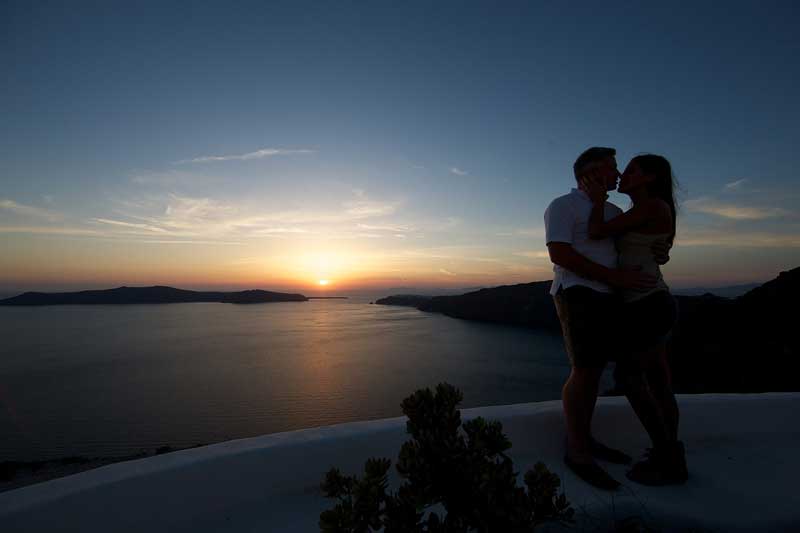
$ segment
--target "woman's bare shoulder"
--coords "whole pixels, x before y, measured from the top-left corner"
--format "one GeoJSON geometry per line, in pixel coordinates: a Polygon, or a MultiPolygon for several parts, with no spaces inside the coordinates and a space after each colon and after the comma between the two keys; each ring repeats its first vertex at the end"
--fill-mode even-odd
{"type": "Polygon", "coordinates": [[[655,214],[666,214],[671,216],[671,208],[667,202],[659,198],[650,198],[646,204],[648,210],[655,214]]]}

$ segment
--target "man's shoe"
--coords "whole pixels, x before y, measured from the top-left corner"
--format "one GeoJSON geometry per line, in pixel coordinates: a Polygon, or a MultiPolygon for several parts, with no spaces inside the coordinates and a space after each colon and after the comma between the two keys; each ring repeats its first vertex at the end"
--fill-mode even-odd
{"type": "Polygon", "coordinates": [[[625,474],[629,479],[638,483],[651,486],[659,486],[685,483],[688,478],[688,471],[686,467],[684,445],[680,442],[658,448],[648,448],[644,460],[638,462],[625,474]]]}
{"type": "Polygon", "coordinates": [[[595,463],[581,463],[573,461],[566,454],[564,460],[567,466],[579,477],[591,485],[599,489],[612,491],[616,490],[620,487],[620,483],[608,474],[605,470],[595,463]]]}
{"type": "Polygon", "coordinates": [[[622,451],[611,448],[592,438],[590,441],[590,452],[592,456],[598,459],[617,464],[622,464],[626,465],[632,463],[632,457],[622,451]]]}
{"type": "Polygon", "coordinates": [[[674,469],[674,477],[681,483],[688,481],[688,471],[685,454],[685,445],[680,441],[676,441],[669,455],[671,467],[674,469]]]}

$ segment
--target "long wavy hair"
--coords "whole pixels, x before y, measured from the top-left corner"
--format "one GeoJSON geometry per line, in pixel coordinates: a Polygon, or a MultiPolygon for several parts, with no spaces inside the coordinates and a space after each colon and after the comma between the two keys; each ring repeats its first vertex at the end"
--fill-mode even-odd
{"type": "Polygon", "coordinates": [[[633,159],[644,174],[653,176],[655,179],[647,185],[647,190],[649,195],[660,199],[666,202],[669,206],[672,217],[672,231],[670,237],[670,244],[674,241],[676,230],[676,202],[675,197],[676,181],[672,172],[671,164],[665,157],[653,154],[636,155],[633,159]]]}

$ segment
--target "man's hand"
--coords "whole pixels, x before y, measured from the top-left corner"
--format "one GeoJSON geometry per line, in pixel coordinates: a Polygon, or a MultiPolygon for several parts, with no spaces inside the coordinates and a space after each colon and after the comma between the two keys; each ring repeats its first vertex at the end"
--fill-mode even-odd
{"type": "Polygon", "coordinates": [[[601,179],[590,172],[580,177],[581,188],[587,193],[594,204],[600,204],[606,201],[608,197],[607,190],[601,179]]]}
{"type": "Polygon", "coordinates": [[[657,281],[657,277],[640,271],[641,267],[634,269],[622,269],[612,270],[608,282],[611,285],[616,288],[625,289],[643,290],[655,287],[657,281]]]}
{"type": "Polygon", "coordinates": [[[654,242],[651,247],[653,254],[655,262],[659,265],[663,265],[667,263],[670,259],[669,252],[672,246],[670,243],[665,240],[659,239],[654,242]]]}

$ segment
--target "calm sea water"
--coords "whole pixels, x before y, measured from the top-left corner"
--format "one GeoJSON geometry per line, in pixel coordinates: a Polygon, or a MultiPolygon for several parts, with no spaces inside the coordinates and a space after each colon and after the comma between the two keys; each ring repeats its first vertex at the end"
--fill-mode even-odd
{"type": "Polygon", "coordinates": [[[407,308],[382,306],[348,301],[314,300],[308,302],[235,305],[214,303],[114,306],[62,306],[0,309],[0,460],[38,460],[72,455],[123,456],[165,445],[179,447],[349,421],[401,416],[400,401],[416,389],[446,381],[460,387],[465,397],[463,407],[557,399],[568,369],[560,338],[526,329],[469,322],[407,308]]]}

